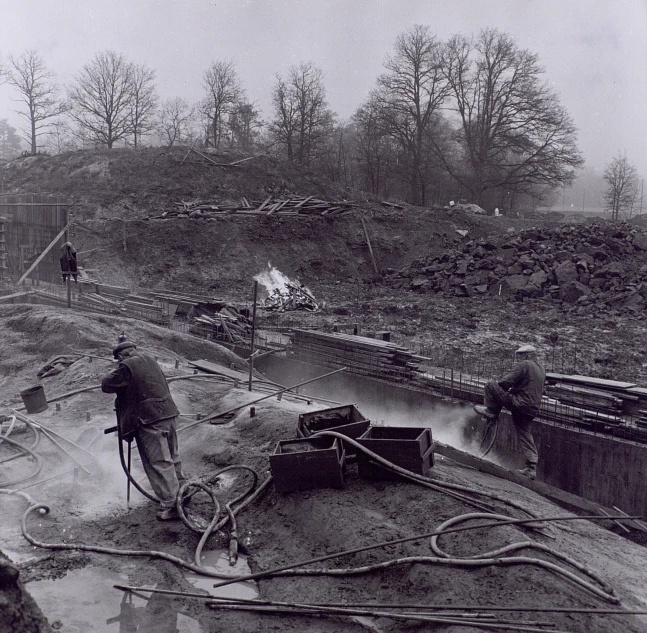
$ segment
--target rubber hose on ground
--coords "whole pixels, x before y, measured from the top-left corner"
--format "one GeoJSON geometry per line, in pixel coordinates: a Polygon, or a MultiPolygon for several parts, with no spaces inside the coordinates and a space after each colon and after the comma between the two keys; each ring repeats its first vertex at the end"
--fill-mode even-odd
{"type": "MultiPolygon", "coordinates": [[[[417,556],[403,557],[365,566],[352,568],[306,569],[295,569],[276,572],[275,576],[347,576],[360,575],[390,568],[395,566],[409,564],[429,564],[475,568],[487,566],[498,566],[531,565],[543,568],[563,577],[607,602],[619,604],[620,600],[613,595],[613,589],[591,571],[573,559],[550,548],[537,544],[520,543],[504,547],[477,557],[453,558],[441,551],[439,556],[417,556]],[[542,559],[522,556],[498,558],[494,555],[513,550],[531,546],[546,552],[570,564],[591,578],[596,584],[587,581],[558,565],[542,559]]],[[[474,514],[456,517],[442,524],[439,529],[443,529],[456,522],[477,517],[509,521],[510,517],[504,515],[474,514]]],[[[483,527],[497,527],[496,522],[483,527]]]]}
{"type": "MultiPolygon", "coordinates": [[[[23,420],[23,421],[34,436],[34,439],[31,445],[28,445],[27,448],[33,451],[36,449],[40,441],[41,435],[36,427],[30,423],[23,420]]],[[[6,463],[13,460],[23,456],[23,453],[19,453],[0,461],[0,464],[6,463]]],[[[4,437],[8,437],[12,428],[13,428],[13,422],[12,425],[4,436],[4,437]]],[[[16,416],[10,416],[13,417],[16,421],[16,416]]]]}
{"type": "Polygon", "coordinates": [[[0,436],[0,440],[8,443],[22,450],[36,461],[36,469],[30,474],[8,482],[4,482],[0,484],[0,488],[6,488],[23,482],[36,476],[42,470],[42,460],[40,456],[28,447],[16,441],[4,436],[0,436]]]}
{"type": "MultiPolygon", "coordinates": [[[[227,522],[231,522],[230,539],[230,558],[237,553],[237,533],[235,515],[242,508],[239,505],[235,510],[231,507],[250,495],[256,487],[258,480],[258,474],[250,467],[243,465],[232,465],[221,469],[210,475],[208,479],[203,482],[197,481],[188,481],[181,486],[178,492],[176,506],[183,523],[193,531],[202,534],[196,549],[194,559],[196,565],[201,565],[201,555],[203,547],[211,534],[224,526],[227,522]],[[220,506],[212,490],[207,486],[225,472],[238,469],[250,472],[253,476],[252,484],[234,499],[226,504],[227,516],[220,520],[220,506]],[[214,517],[207,527],[203,529],[188,519],[185,514],[182,501],[192,486],[201,489],[207,493],[211,498],[215,508],[214,517]]],[[[266,481],[262,487],[266,487],[266,481]]]]}
{"type": "MultiPolygon", "coordinates": [[[[21,492],[8,490],[6,494],[17,494],[23,496],[31,506],[25,511],[21,520],[21,528],[24,538],[33,545],[41,548],[59,550],[77,550],[123,556],[145,556],[163,559],[190,570],[198,574],[219,579],[230,579],[231,575],[211,571],[204,568],[199,564],[201,550],[208,537],[212,532],[221,528],[237,514],[258,497],[271,483],[272,477],[268,476],[264,482],[250,495],[251,487],[232,501],[229,505],[240,502],[235,509],[230,507],[227,515],[219,521],[220,507],[211,490],[204,485],[205,492],[211,495],[217,507],[216,515],[210,524],[210,529],[201,540],[195,556],[198,563],[194,564],[186,562],[179,558],[162,552],[151,550],[120,550],[111,548],[78,544],[56,543],[46,543],[38,541],[27,532],[27,522],[29,517],[33,512],[38,511],[42,514],[48,514],[50,510],[46,504],[35,504],[29,496],[21,492]]],[[[229,466],[210,476],[207,481],[211,481],[224,471],[239,468],[247,469],[254,474],[253,488],[259,478],[254,470],[245,466],[229,466]]],[[[194,481],[185,483],[178,492],[178,500],[181,500],[183,493],[191,486],[201,488],[204,484],[194,481]]],[[[185,524],[190,525],[186,516],[181,509],[180,514],[185,524]]]]}
{"type": "MultiPolygon", "coordinates": [[[[536,518],[536,514],[530,510],[510,499],[494,493],[479,490],[456,484],[450,484],[446,482],[440,482],[425,476],[417,474],[396,465],[377,454],[371,451],[361,444],[353,439],[334,431],[321,431],[312,435],[311,437],[320,436],[328,436],[335,437],[354,446],[373,460],[408,479],[418,483],[429,484],[438,488],[446,488],[451,490],[463,492],[493,499],[521,511],[532,518],[536,518]]],[[[529,523],[528,527],[532,529],[538,528],[529,523]]]]}

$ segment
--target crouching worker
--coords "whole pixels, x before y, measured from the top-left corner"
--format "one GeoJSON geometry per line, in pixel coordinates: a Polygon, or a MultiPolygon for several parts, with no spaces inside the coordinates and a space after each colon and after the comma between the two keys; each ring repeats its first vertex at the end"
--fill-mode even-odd
{"type": "Polygon", "coordinates": [[[103,392],[116,394],[115,406],[121,439],[130,440],[135,439],[143,467],[153,491],[162,504],[157,516],[161,520],[177,519],[176,500],[179,487],[186,479],[181,468],[176,431],[176,420],[179,413],[170,393],[165,377],[155,359],[150,355],[137,351],[135,343],[123,341],[114,348],[113,355],[119,362],[119,366],[103,378],[101,386],[103,392]]]}
{"type": "Polygon", "coordinates": [[[519,361],[511,371],[498,381],[491,381],[486,384],[484,392],[484,405],[474,405],[474,410],[491,424],[495,424],[503,407],[510,411],[518,439],[525,461],[525,467],[520,473],[535,480],[538,455],[532,432],[532,421],[538,414],[541,402],[546,374],[545,369],[539,364],[535,347],[523,344],[516,352],[516,356],[519,361]]]}

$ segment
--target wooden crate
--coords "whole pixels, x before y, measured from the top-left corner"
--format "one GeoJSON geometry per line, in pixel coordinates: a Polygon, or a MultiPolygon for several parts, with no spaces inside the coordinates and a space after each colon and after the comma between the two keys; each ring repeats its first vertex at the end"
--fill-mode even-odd
{"type": "MultiPolygon", "coordinates": [[[[336,407],[323,409],[298,415],[297,437],[306,438],[319,431],[330,430],[337,432],[353,439],[357,439],[368,430],[370,423],[354,405],[350,404],[336,407]]],[[[352,444],[342,443],[347,455],[355,455],[357,450],[352,444]]]]}
{"type": "MultiPolygon", "coordinates": [[[[372,426],[357,440],[361,445],[394,464],[419,475],[425,475],[434,464],[434,445],[430,428],[400,427],[382,427],[372,426]]],[[[396,479],[400,476],[384,468],[371,461],[365,453],[358,451],[357,459],[359,476],[366,479],[396,479]]]]}
{"type": "Polygon", "coordinates": [[[274,486],[277,491],[286,492],[319,488],[342,488],[344,484],[343,475],[345,455],[342,445],[338,438],[328,437],[321,437],[279,441],[274,452],[269,458],[271,471],[274,481],[274,486]]]}

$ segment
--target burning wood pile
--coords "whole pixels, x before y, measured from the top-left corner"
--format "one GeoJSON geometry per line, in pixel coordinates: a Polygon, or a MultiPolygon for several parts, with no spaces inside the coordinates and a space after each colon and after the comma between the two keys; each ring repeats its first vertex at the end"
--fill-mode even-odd
{"type": "Polygon", "coordinates": [[[270,216],[274,215],[298,217],[327,216],[326,217],[345,215],[349,213],[357,206],[353,203],[345,201],[325,201],[312,196],[302,197],[274,198],[270,196],[262,201],[248,201],[246,197],[241,198],[239,203],[231,202],[221,203],[201,201],[184,201],[176,202],[177,209],[166,211],[160,215],[152,217],[151,219],[162,219],[174,217],[200,218],[205,217],[220,217],[228,215],[249,216],[270,216]]]}
{"type": "Polygon", "coordinates": [[[280,312],[296,310],[303,310],[313,312],[318,310],[319,306],[309,289],[297,281],[291,280],[277,269],[270,266],[269,270],[256,275],[255,279],[263,286],[267,294],[261,301],[261,307],[267,310],[280,312]]]}

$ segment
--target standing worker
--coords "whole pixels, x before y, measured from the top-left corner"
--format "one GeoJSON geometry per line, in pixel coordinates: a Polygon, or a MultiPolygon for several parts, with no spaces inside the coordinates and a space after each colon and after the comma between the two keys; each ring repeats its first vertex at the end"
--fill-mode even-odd
{"type": "Polygon", "coordinates": [[[484,387],[484,405],[474,405],[474,410],[491,424],[495,424],[502,408],[508,409],[511,413],[517,436],[525,461],[525,467],[520,473],[535,480],[538,455],[532,432],[532,421],[538,414],[541,402],[546,374],[545,369],[539,364],[536,349],[533,345],[522,345],[515,353],[519,361],[511,371],[498,381],[490,381],[484,387]]]}
{"type": "Polygon", "coordinates": [[[75,284],[77,281],[78,268],[77,263],[77,253],[70,241],[64,243],[61,248],[60,265],[63,279],[63,283],[66,283],[71,274],[75,284]]]}
{"type": "Polygon", "coordinates": [[[101,386],[103,393],[116,393],[115,409],[121,438],[130,441],[135,438],[143,467],[153,491],[162,505],[156,517],[161,520],[171,520],[179,517],[176,507],[176,499],[180,484],[187,480],[181,469],[176,431],[176,420],[179,413],[170,393],[166,379],[156,360],[150,355],[137,351],[134,342],[122,341],[114,348],[113,355],[119,362],[119,366],[103,378],[101,386]]]}

